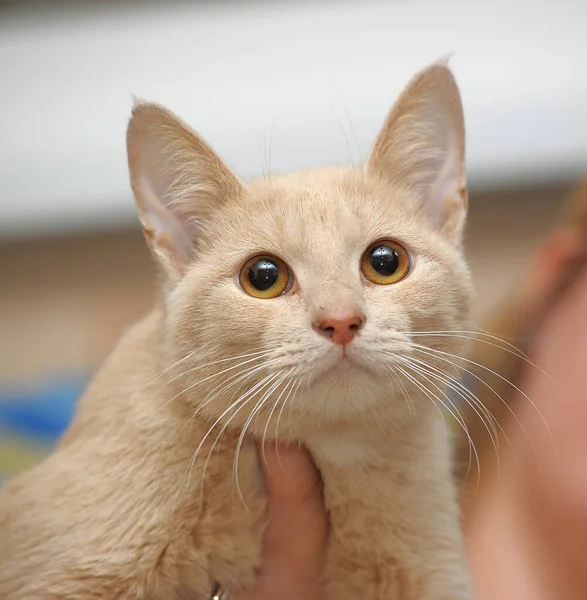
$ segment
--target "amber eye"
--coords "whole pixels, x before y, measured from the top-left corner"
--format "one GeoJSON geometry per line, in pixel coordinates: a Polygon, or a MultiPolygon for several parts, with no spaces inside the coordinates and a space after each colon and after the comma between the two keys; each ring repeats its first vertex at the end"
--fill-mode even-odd
{"type": "Polygon", "coordinates": [[[290,270],[282,260],[272,256],[257,256],[248,260],[242,268],[239,275],[240,284],[244,291],[250,295],[257,298],[268,299],[275,298],[284,292],[289,286],[292,278],[290,270]]]}
{"type": "Polygon", "coordinates": [[[410,267],[410,259],[408,253],[399,243],[389,240],[383,240],[377,242],[369,247],[362,257],[361,266],[362,271],[365,277],[374,283],[382,285],[386,285],[396,283],[406,276],[410,267]]]}

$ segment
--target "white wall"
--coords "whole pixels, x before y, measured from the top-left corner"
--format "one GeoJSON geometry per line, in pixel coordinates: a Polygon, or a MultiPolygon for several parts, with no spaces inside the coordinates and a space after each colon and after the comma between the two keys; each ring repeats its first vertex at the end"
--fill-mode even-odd
{"type": "Polygon", "coordinates": [[[324,162],[360,160],[349,122],[350,115],[362,154],[366,152],[390,104],[414,71],[437,58],[454,52],[452,63],[462,89],[468,127],[469,178],[480,187],[525,184],[576,177],[587,168],[587,0],[462,0],[364,1],[278,2],[155,3],[135,7],[110,3],[92,11],[0,13],[0,237],[132,222],[134,210],[127,181],[124,136],[132,94],[167,104],[205,136],[239,174],[246,177],[261,174],[271,138],[271,169],[278,171],[324,162]]]}

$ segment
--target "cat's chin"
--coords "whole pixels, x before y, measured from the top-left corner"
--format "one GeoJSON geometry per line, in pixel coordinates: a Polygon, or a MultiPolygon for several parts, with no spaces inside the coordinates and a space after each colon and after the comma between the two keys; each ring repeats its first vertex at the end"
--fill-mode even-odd
{"type": "Polygon", "coordinates": [[[330,361],[313,377],[309,387],[319,396],[329,398],[337,406],[346,405],[354,413],[357,408],[356,402],[358,396],[365,402],[365,392],[368,388],[370,397],[389,394],[389,388],[386,382],[382,382],[381,387],[377,385],[378,378],[376,373],[362,362],[359,357],[347,354],[343,356],[341,352],[341,355],[330,361]]]}
{"type": "Polygon", "coordinates": [[[313,384],[325,382],[332,383],[333,380],[350,383],[354,379],[366,374],[366,370],[356,358],[347,353],[341,353],[333,359],[314,377],[313,384]]]}

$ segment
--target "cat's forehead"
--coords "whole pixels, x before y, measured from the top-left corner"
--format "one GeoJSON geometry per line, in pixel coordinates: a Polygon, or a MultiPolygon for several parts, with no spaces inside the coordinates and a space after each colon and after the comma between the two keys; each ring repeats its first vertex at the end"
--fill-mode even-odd
{"type": "Polygon", "coordinates": [[[250,191],[240,208],[240,218],[244,228],[243,234],[260,237],[266,246],[285,248],[300,252],[304,249],[329,246],[333,251],[347,249],[349,245],[360,245],[381,236],[404,236],[410,230],[414,229],[413,216],[406,205],[406,200],[376,181],[371,181],[360,169],[332,167],[309,170],[252,181],[250,185],[250,191]]]}

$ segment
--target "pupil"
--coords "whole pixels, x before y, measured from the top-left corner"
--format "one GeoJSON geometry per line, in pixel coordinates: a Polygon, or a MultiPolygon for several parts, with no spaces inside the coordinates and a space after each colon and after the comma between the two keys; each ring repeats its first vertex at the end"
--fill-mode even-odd
{"type": "Polygon", "coordinates": [[[394,249],[386,245],[382,245],[373,250],[370,257],[370,263],[373,269],[382,276],[391,276],[396,272],[399,266],[399,255],[394,249]]]}
{"type": "Polygon", "coordinates": [[[249,269],[248,276],[250,282],[258,291],[265,291],[274,286],[278,279],[279,271],[277,265],[269,260],[264,259],[260,259],[253,264],[249,269]]]}

